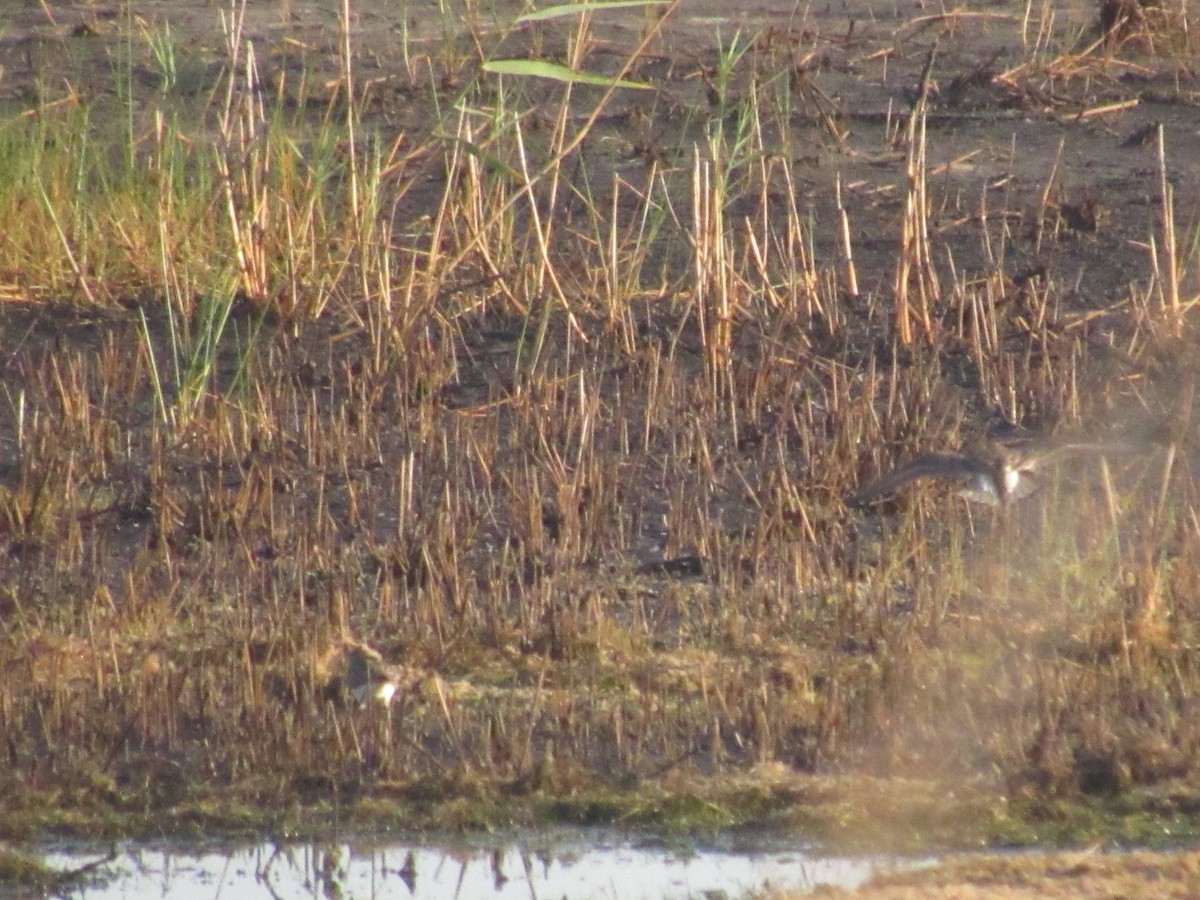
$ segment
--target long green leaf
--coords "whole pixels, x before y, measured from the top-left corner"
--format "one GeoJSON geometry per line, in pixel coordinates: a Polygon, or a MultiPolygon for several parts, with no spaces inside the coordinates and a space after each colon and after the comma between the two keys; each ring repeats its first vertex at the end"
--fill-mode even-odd
{"type": "Polygon", "coordinates": [[[548,78],[560,81],[637,89],[650,89],[654,86],[645,83],[618,79],[594,73],[576,71],[565,66],[544,61],[523,59],[490,60],[483,65],[483,70],[498,74],[548,78]]]}
{"type": "Polygon", "coordinates": [[[661,5],[665,5],[665,0],[597,0],[597,2],[585,2],[570,4],[561,4],[522,15],[515,20],[518,23],[541,21],[573,15],[589,11],[661,5]]]}

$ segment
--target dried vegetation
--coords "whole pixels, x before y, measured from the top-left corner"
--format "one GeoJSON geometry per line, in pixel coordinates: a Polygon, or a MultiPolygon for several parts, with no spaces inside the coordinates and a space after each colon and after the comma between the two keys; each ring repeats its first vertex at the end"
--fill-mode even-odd
{"type": "MultiPolygon", "coordinates": [[[[688,30],[686,6],[652,8],[635,34],[594,13],[500,26],[475,10],[444,11],[440,35],[390,34],[392,68],[375,78],[359,17],[343,15],[330,46],[248,27],[235,9],[210,57],[161,23],[83,11],[61,40],[106,42],[106,83],[34,79],[0,126],[3,303],[0,331],[0,794],[14,832],[117,813],[153,829],[236,821],[242,806],[364,808],[391,822],[492,824],[533,815],[639,824],[813,823],[810,805],[847,797],[874,817],[884,802],[861,776],[924,778],[981,798],[985,832],[1023,810],[1050,820],[1062,798],[1147,796],[1185,818],[1200,756],[1200,536],[1194,472],[1196,220],[1174,191],[1199,183],[1164,136],[1195,127],[1195,47],[1185,12],[1164,6],[1104,4],[1104,30],[1060,23],[1052,3],[1007,16],[962,10],[891,24],[794,19],[751,32],[688,30]],[[996,408],[1032,427],[1136,443],[1137,457],[1068,472],[1029,504],[995,516],[920,490],[889,510],[849,511],[843,499],[859,482],[916,450],[958,445],[996,408]],[[1144,102],[1176,118],[1145,131],[1124,184],[1147,198],[1142,212],[1123,209],[1075,175],[1071,141],[1144,102]],[[485,59],[536,56],[657,87],[643,90],[490,74],[485,59]],[[873,109],[828,92],[837,71],[868,72],[873,109]],[[1015,58],[959,50],[1014,39],[1015,58]],[[397,688],[388,706],[373,701],[382,678],[397,688]],[[806,779],[855,772],[842,789],[806,779]]],[[[953,827],[960,802],[946,792],[911,824],[953,827]]],[[[46,46],[25,47],[30,72],[46,46]]]]}

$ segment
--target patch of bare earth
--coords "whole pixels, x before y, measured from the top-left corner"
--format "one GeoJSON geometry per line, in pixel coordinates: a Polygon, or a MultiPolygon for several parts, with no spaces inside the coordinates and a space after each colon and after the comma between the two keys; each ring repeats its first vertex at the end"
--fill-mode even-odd
{"type": "Polygon", "coordinates": [[[1033,900],[1037,898],[1160,898],[1164,900],[1200,897],[1200,851],[1172,853],[1146,852],[1111,854],[1080,852],[954,858],[932,868],[881,875],[857,890],[828,889],[820,892],[822,897],[869,897],[878,900],[965,900],[1033,900]]]}

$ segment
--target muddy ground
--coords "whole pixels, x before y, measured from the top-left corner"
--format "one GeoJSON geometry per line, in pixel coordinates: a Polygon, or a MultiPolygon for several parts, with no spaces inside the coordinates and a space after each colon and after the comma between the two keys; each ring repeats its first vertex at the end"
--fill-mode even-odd
{"type": "Polygon", "coordinates": [[[869,897],[884,900],[915,900],[932,897],[936,900],[1032,900],[1043,897],[1070,897],[1091,900],[1151,897],[1173,900],[1193,897],[1200,889],[1200,857],[1195,853],[1155,853],[1101,854],[1093,850],[1056,854],[961,858],[931,869],[877,877],[870,884],[855,891],[831,890],[819,892],[824,897],[869,897]]]}
{"type": "MultiPolygon", "coordinates": [[[[1163,375],[1129,362],[1135,341],[1128,313],[1131,291],[1150,293],[1155,263],[1150,244],[1162,221],[1158,125],[1182,235],[1195,235],[1200,172],[1200,79],[1184,35],[1165,27],[1110,35],[1111,51],[1081,52],[1104,42],[1097,5],[1081,0],[1057,8],[1046,37],[1024,3],[969,3],[944,13],[920,4],[851,2],[802,7],[684,1],[628,77],[653,84],[653,91],[618,92],[583,149],[596,185],[595,206],[606,209],[613,177],[633,179],[658,165],[682,193],[716,89],[739,93],[764,80],[786,78],[794,100],[792,130],[778,148],[803,176],[794,185],[794,201],[818,223],[837,222],[836,189],[840,186],[849,220],[862,297],[887,293],[895,272],[896,226],[905,198],[905,154],[898,141],[935,37],[937,41],[927,121],[930,220],[943,277],[996,268],[1003,274],[1006,323],[1072,338],[1084,331],[1095,356],[1087,375],[1107,387],[1095,394],[1090,416],[1127,409],[1143,387],[1152,420],[1163,375]],[[728,85],[719,85],[720,47],[740,39],[752,43],[754,64],[735,66],[728,85]],[[1031,291],[1055,297],[1049,322],[1024,323],[1031,291]],[[1001,222],[998,244],[981,240],[980,221],[1001,222]]],[[[0,12],[0,108],[6,120],[19,121],[44,104],[85,103],[99,123],[125,109],[116,86],[130,24],[161,35],[168,22],[177,57],[169,85],[148,46],[135,47],[132,91],[201,117],[221,82],[224,49],[218,14],[225,4],[161,1],[122,5],[89,2],[30,4],[0,12]]],[[[375,135],[421,147],[443,123],[429,103],[431,80],[447,97],[473,76],[481,53],[493,58],[553,50],[565,42],[562,25],[507,27],[488,18],[517,14],[517,3],[451,12],[435,2],[354,2],[350,39],[358,84],[366,96],[364,125],[375,135]]],[[[109,308],[78,311],[79,296],[46,296],[20,272],[7,272],[0,315],[0,376],[11,397],[20,392],[23,360],[40,360],[60,350],[100,350],[107,335],[136,344],[140,311],[153,307],[153,299],[131,293],[109,308]]],[[[297,2],[250,4],[245,31],[255,45],[264,82],[282,106],[319,121],[329,107],[341,72],[336,4],[297,2]]],[[[1102,863],[1072,855],[1048,862],[1049,875],[1021,871],[929,877],[941,896],[1112,896],[1157,891],[1164,880],[1186,892],[1195,884],[1195,858],[1104,857],[1102,863]]],[[[510,321],[466,325],[455,377],[435,386],[447,410],[481,409],[500,393],[521,339],[510,321]]],[[[102,581],[116,597],[146,540],[145,486],[137,472],[118,472],[79,515],[102,517],[108,561],[102,581]]],[[[302,386],[350,392],[352,357],[362,346],[339,327],[321,322],[297,338],[281,331],[267,361],[302,386]]],[[[649,23],[638,10],[598,15],[589,66],[610,74],[649,23]]],[[[442,188],[443,161],[431,157],[391,213],[399,232],[419,238],[442,188]]],[[[380,471],[401,458],[410,438],[398,430],[383,441],[383,465],[358,472],[362,492],[389,490],[380,471]]],[[[802,338],[822,353],[860,363],[869,342],[861,335],[829,342],[817,330],[802,338]]],[[[632,567],[662,563],[662,536],[649,526],[628,540],[632,567]]],[[[177,449],[167,476],[181,485],[213,473],[185,447],[177,449]]],[[[5,409],[0,464],[10,477],[17,472],[15,409],[5,409]]],[[[725,215],[753,217],[783,198],[733,193],[725,215]]],[[[963,395],[979,390],[980,374],[950,358],[945,377],[963,395]]],[[[818,260],[836,260],[840,251],[835,228],[819,228],[812,237],[818,260]]],[[[628,502],[644,504],[646,522],[658,518],[666,502],[647,483],[628,502]]],[[[1025,425],[1058,421],[1069,410],[1024,406],[1025,425]]],[[[275,463],[302,495],[306,468],[290,457],[275,463]]],[[[559,89],[534,83],[519,88],[530,107],[559,89]]],[[[126,424],[134,434],[155,415],[147,404],[126,424]]],[[[745,508],[721,508],[731,529],[748,520],[745,508]]],[[[396,528],[394,518],[368,524],[380,542],[396,528]]],[[[29,548],[10,548],[8,567],[13,578],[29,548]]],[[[922,889],[897,886],[879,896],[931,896],[922,889]]],[[[179,543],[202,532],[205,525],[183,523],[179,543]]],[[[1183,284],[1188,298],[1196,294],[1195,275],[1183,284]]],[[[600,89],[579,89],[582,105],[600,89]]],[[[160,342],[166,326],[150,314],[160,342]]],[[[812,763],[797,750],[796,767],[812,763]]]]}

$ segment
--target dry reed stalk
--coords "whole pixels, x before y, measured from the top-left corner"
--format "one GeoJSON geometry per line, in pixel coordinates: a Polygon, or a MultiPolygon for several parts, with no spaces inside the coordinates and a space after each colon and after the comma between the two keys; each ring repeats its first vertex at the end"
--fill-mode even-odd
{"type": "Polygon", "coordinates": [[[709,159],[701,158],[698,147],[693,160],[692,201],[694,224],[691,231],[696,298],[711,398],[721,397],[720,381],[730,362],[729,352],[732,342],[732,324],[730,296],[731,259],[725,232],[724,208],[727,201],[724,191],[725,175],[714,173],[714,161],[721,158],[715,145],[709,159]]]}
{"type": "Polygon", "coordinates": [[[225,95],[218,122],[219,149],[214,158],[224,194],[226,215],[232,236],[241,289],[248,297],[262,301],[270,295],[269,255],[267,241],[272,212],[269,192],[270,156],[267,146],[267,119],[253,44],[243,40],[245,1],[229,13],[221,12],[229,69],[225,95]],[[240,92],[237,86],[239,72],[243,72],[245,81],[240,92]]]}
{"type": "Polygon", "coordinates": [[[1160,292],[1165,290],[1164,305],[1167,309],[1170,332],[1175,338],[1182,335],[1184,324],[1184,311],[1180,299],[1180,284],[1182,277],[1177,252],[1173,197],[1173,187],[1168,180],[1165,147],[1164,129],[1161,123],[1157,126],[1157,155],[1159,167],[1159,177],[1161,220],[1161,241],[1165,258],[1160,265],[1157,255],[1154,260],[1155,266],[1159,273],[1160,292]]]}
{"type": "Polygon", "coordinates": [[[1027,0],[1021,24],[1022,46],[1027,56],[1037,56],[1048,43],[1053,33],[1054,14],[1052,0],[1043,0],[1043,4],[1037,24],[1037,33],[1033,42],[1033,48],[1030,49],[1028,36],[1029,30],[1029,22],[1034,0],[1027,0]]]}
{"type": "Polygon", "coordinates": [[[906,177],[907,186],[900,244],[894,284],[894,321],[898,341],[905,346],[912,344],[918,335],[928,343],[934,340],[934,327],[931,315],[931,305],[941,295],[938,280],[931,256],[926,180],[926,114],[932,74],[938,46],[937,40],[931,47],[920,77],[917,94],[909,118],[907,134],[906,177]],[[916,297],[909,297],[915,280],[916,297]]]}
{"type": "Polygon", "coordinates": [[[841,239],[840,244],[847,293],[853,297],[859,296],[859,285],[856,266],[854,262],[849,217],[842,200],[842,188],[840,172],[835,180],[835,202],[839,218],[841,239]]]}
{"type": "MultiPolygon", "coordinates": [[[[554,216],[547,217],[545,228],[542,227],[535,190],[522,141],[520,119],[515,124],[523,179],[540,251],[535,278],[535,290],[541,295],[547,276],[551,280],[558,299],[579,337],[583,338],[583,332],[575,321],[571,303],[567,299],[549,257],[549,249],[553,241],[554,216]]],[[[571,117],[571,99],[575,86],[569,82],[564,85],[564,93],[560,103],[549,143],[549,155],[561,161],[566,159],[567,130],[571,117]]],[[[575,29],[568,41],[567,66],[574,71],[581,71],[592,43],[590,36],[591,13],[584,11],[577,17],[575,29]]],[[[549,170],[545,201],[545,208],[552,211],[556,209],[562,166],[558,164],[549,170]]]]}
{"type": "MultiPolygon", "coordinates": [[[[577,323],[552,261],[550,251],[554,218],[550,217],[543,221],[531,176],[520,120],[516,119],[513,125],[521,174],[524,181],[523,195],[527,198],[532,229],[537,243],[538,251],[533,277],[532,294],[540,297],[545,290],[546,279],[550,281],[555,296],[564,310],[577,334],[581,339],[586,340],[577,323]]],[[[548,208],[553,209],[559,174],[557,168],[550,179],[550,196],[548,208]]],[[[562,106],[566,109],[567,99],[562,106]]]]}
{"type": "Polygon", "coordinates": [[[90,303],[94,305],[98,303],[97,296],[93,291],[87,274],[77,260],[75,252],[44,187],[39,184],[44,205],[54,227],[55,232],[79,288],[90,303]]]}
{"type": "Polygon", "coordinates": [[[810,319],[818,315],[830,323],[830,327],[836,329],[837,324],[821,300],[820,289],[820,274],[808,243],[810,236],[803,224],[796,200],[797,192],[791,165],[785,164],[782,169],[784,178],[787,207],[787,225],[783,255],[790,263],[792,290],[799,288],[802,293],[804,315],[810,319]]]}
{"type": "Polygon", "coordinates": [[[1082,121],[1100,116],[1126,111],[1138,107],[1141,102],[1139,98],[1132,98],[1127,100],[1110,103],[1096,107],[1092,107],[1081,111],[1075,117],[1077,121],[1082,121]]]}
{"type": "MultiPolygon", "coordinates": [[[[348,160],[350,181],[349,187],[352,226],[357,230],[362,228],[362,218],[360,209],[359,166],[357,147],[356,118],[353,111],[355,97],[353,71],[353,57],[351,43],[351,0],[342,0],[339,18],[339,50],[341,69],[342,87],[345,93],[347,113],[345,119],[347,131],[348,160]]],[[[356,245],[364,247],[363,235],[360,229],[356,235],[356,245]]]]}

